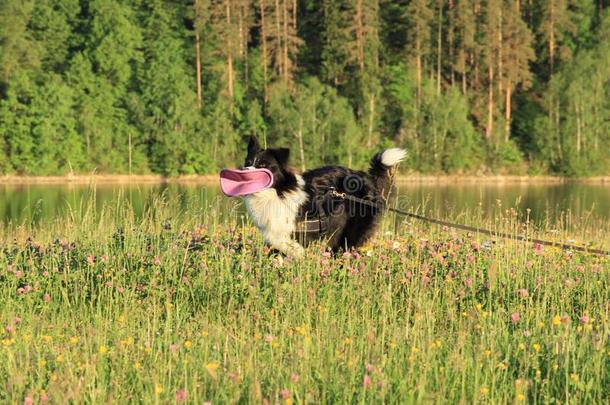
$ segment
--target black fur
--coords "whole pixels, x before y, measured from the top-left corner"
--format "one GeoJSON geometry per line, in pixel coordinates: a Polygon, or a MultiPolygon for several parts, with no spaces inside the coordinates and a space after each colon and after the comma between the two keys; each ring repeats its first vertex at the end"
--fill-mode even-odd
{"type": "Polygon", "coordinates": [[[322,237],[326,238],[328,246],[334,251],[359,247],[368,241],[373,235],[379,223],[391,185],[391,168],[384,165],[381,160],[382,152],[375,155],[371,161],[368,173],[338,166],[327,166],[306,171],[302,175],[305,185],[299,186],[296,176],[288,166],[289,150],[284,148],[276,148],[262,149],[255,136],[250,136],[248,146],[248,154],[245,161],[245,167],[266,168],[272,172],[274,177],[273,187],[281,198],[288,192],[303,186],[309,198],[300,208],[299,218],[316,218],[321,211],[327,220],[328,229],[325,235],[300,235],[297,240],[304,245],[322,237]],[[358,203],[332,196],[329,191],[333,189],[340,193],[344,193],[372,202],[376,207],[358,203]]]}

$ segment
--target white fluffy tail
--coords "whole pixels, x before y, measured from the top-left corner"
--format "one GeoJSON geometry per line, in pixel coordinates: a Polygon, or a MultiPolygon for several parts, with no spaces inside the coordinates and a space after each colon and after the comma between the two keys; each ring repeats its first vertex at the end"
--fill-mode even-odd
{"type": "Polygon", "coordinates": [[[407,153],[404,149],[398,148],[393,148],[385,150],[381,153],[380,161],[384,166],[388,167],[392,167],[396,165],[405,159],[407,153]]]}

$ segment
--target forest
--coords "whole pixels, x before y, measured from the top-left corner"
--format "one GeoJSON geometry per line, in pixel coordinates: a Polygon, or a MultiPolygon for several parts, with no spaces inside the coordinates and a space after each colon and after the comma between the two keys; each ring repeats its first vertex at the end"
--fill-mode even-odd
{"type": "Polygon", "coordinates": [[[170,176],[216,172],[220,168],[240,164],[244,156],[243,136],[255,133],[269,145],[291,146],[293,166],[301,171],[321,164],[341,164],[363,168],[374,151],[391,144],[406,147],[410,155],[401,170],[416,173],[505,173],[585,176],[610,173],[610,0],[207,0],[175,1],[147,0],[0,0],[0,174],[45,175],[76,173],[157,173],[170,176]]]}

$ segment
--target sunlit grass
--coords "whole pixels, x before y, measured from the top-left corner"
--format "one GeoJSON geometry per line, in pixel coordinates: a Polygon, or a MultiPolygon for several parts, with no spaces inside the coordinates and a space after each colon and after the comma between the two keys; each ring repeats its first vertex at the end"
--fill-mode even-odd
{"type": "MultiPolygon", "coordinates": [[[[259,236],[237,208],[220,217],[219,201],[198,209],[160,198],[138,219],[130,208],[118,203],[100,210],[84,203],[53,223],[34,228],[24,225],[2,230],[0,249],[0,323],[0,402],[100,403],[137,401],[165,403],[222,403],[242,401],[276,403],[384,402],[489,403],[536,402],[605,403],[610,397],[610,285],[610,259],[502,240],[498,241],[388,216],[376,240],[360,251],[334,257],[313,246],[302,261],[270,257],[259,236]]],[[[501,207],[493,218],[486,219],[478,212],[452,213],[452,219],[503,231],[522,232],[541,237],[594,242],[607,248],[608,224],[583,222],[583,228],[560,222],[538,227],[528,224],[525,216],[501,207]]]]}

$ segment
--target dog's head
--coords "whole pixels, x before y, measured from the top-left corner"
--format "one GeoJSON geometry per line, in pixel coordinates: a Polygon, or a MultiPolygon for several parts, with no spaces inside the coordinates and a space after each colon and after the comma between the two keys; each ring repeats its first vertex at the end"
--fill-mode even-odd
{"type": "Polygon", "coordinates": [[[288,169],[288,163],[290,152],[289,148],[262,148],[256,136],[252,135],[248,138],[248,143],[247,154],[244,165],[245,167],[264,168],[272,172],[274,179],[273,188],[281,188],[287,183],[292,183],[294,179],[294,174],[288,169]]]}

